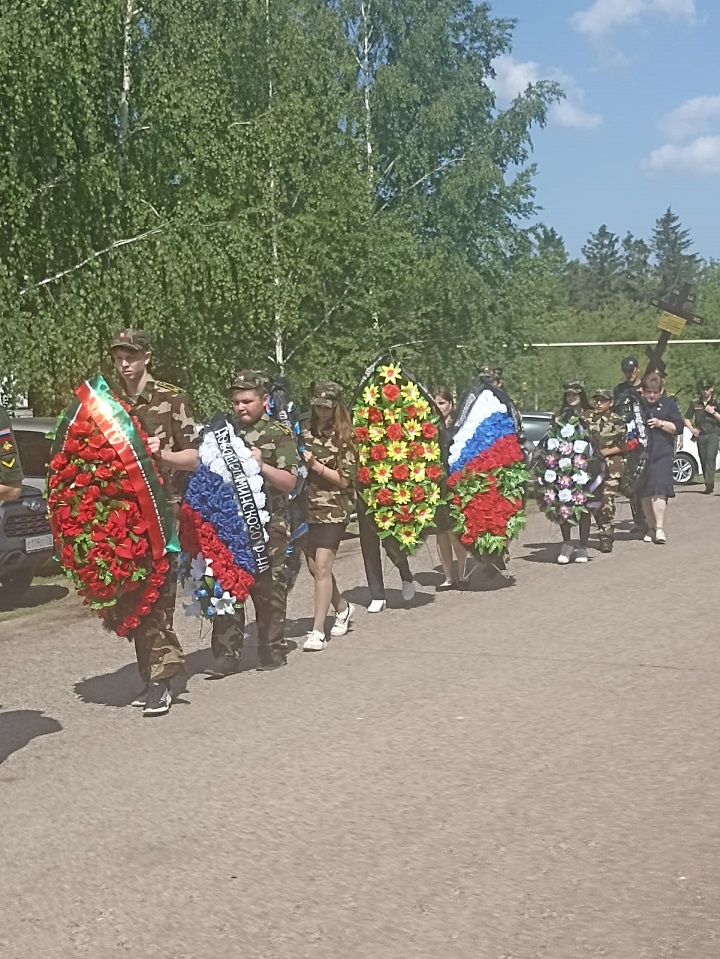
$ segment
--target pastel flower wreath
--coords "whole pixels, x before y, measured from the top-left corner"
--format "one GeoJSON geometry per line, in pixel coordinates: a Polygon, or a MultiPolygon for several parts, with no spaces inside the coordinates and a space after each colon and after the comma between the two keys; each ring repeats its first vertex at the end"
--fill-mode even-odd
{"type": "Polygon", "coordinates": [[[553,422],[538,450],[534,464],[534,469],[539,507],[551,521],[559,523],[566,522],[574,525],[578,523],[582,515],[599,504],[599,492],[605,473],[604,462],[594,449],[588,428],[579,416],[567,415],[553,422]]]}

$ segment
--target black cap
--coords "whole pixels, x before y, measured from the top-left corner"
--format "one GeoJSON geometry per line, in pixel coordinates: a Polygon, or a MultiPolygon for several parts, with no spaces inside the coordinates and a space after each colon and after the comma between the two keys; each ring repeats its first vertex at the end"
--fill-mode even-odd
{"type": "Polygon", "coordinates": [[[698,387],[701,389],[709,389],[714,387],[714,382],[712,378],[707,376],[699,378],[701,379],[698,382],[698,387]]]}
{"type": "Polygon", "coordinates": [[[621,368],[623,372],[626,372],[638,368],[639,364],[637,359],[634,357],[624,357],[621,362],[621,368]]]}

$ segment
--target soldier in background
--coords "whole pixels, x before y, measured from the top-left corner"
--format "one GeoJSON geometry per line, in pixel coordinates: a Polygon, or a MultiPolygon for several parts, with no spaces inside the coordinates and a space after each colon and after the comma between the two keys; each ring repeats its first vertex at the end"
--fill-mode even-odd
{"type": "Polygon", "coordinates": [[[720,412],[717,408],[717,402],[714,396],[714,384],[711,378],[706,377],[697,382],[698,398],[690,404],[683,419],[697,445],[705,487],[704,494],[712,494],[714,490],[717,458],[720,445],[720,412]]]}
{"type": "MultiPolygon", "coordinates": [[[[123,383],[122,397],[127,401],[148,435],[148,448],[154,457],[164,484],[165,493],[177,518],[181,496],[179,486],[183,473],[195,472],[199,464],[197,449],[198,428],[192,416],[187,398],[177,387],[156,381],[149,372],[151,357],[150,344],[146,332],[136,329],[125,329],[118,333],[110,347],[116,369],[123,383]]],[[[177,587],[177,553],[167,555],[170,568],[155,605],[129,637],[134,640],[139,671],[145,687],[131,705],[143,707],[143,716],[159,716],[168,713],[172,702],[170,679],[184,671],[184,654],[173,627],[173,620],[177,587]]]]}
{"type": "Polygon", "coordinates": [[[612,553],[614,541],[614,520],[616,509],[616,501],[623,469],[623,454],[626,450],[627,430],[625,419],[620,415],[612,411],[614,399],[613,391],[598,388],[593,395],[593,408],[587,417],[588,426],[597,447],[607,462],[608,474],[603,483],[601,504],[595,515],[599,531],[600,553],[612,553]]]}
{"type": "MultiPolygon", "coordinates": [[[[271,670],[284,666],[287,660],[283,649],[288,588],[285,567],[289,535],[287,512],[289,495],[295,490],[298,473],[298,457],[296,444],[292,430],[271,419],[266,412],[269,397],[266,377],[254,371],[242,371],[230,387],[236,432],[251,449],[252,455],[260,465],[267,491],[270,516],[268,551],[270,570],[259,575],[250,591],[255,608],[258,637],[259,670],[271,670]]],[[[245,619],[244,612],[238,611],[233,617],[216,618],[213,623],[212,650],[218,661],[210,674],[217,679],[239,672],[244,636],[245,619]]]]}
{"type": "Polygon", "coordinates": [[[8,502],[16,500],[21,496],[22,488],[23,474],[15,440],[9,417],[4,407],[0,406],[0,502],[8,502]]]}

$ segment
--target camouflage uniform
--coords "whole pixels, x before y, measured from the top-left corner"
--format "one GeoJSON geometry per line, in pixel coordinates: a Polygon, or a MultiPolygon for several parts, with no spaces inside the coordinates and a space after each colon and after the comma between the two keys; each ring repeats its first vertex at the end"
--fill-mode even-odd
{"type": "Polygon", "coordinates": [[[346,448],[342,454],[334,431],[317,436],[311,432],[310,421],[305,421],[301,430],[301,440],[305,449],[313,454],[318,462],[330,469],[337,470],[348,482],[348,487],[342,489],[323,478],[322,473],[310,471],[308,479],[308,523],[313,524],[338,523],[348,524],[355,502],[354,482],[357,464],[357,454],[353,447],[346,448]]]}
{"type": "Polygon", "coordinates": [[[22,482],[23,475],[15,439],[13,434],[10,420],[5,409],[0,405],[0,485],[15,485],[22,482]]]}
{"type": "MultiPolygon", "coordinates": [[[[696,440],[698,452],[706,491],[714,491],[716,462],[720,445],[720,424],[714,415],[705,411],[706,404],[713,408],[719,405],[713,394],[706,402],[702,395],[688,407],[685,416],[700,433],[696,440]]],[[[708,380],[708,387],[713,385],[708,380]]]]}
{"type": "MultiPolygon", "coordinates": [[[[135,644],[139,672],[144,682],[169,679],[184,670],[184,653],[173,627],[173,621],[176,598],[178,566],[176,554],[167,554],[170,569],[153,609],[143,618],[139,627],[129,635],[135,644]]],[[[177,387],[149,378],[139,396],[131,398],[122,389],[120,395],[127,402],[147,433],[160,439],[161,448],[176,452],[191,449],[196,446],[199,433],[191,412],[187,397],[177,387]]],[[[156,463],[164,484],[164,490],[177,518],[181,497],[182,473],[170,474],[170,470],[156,458],[156,463]]],[[[120,347],[149,350],[143,331],[125,330],[114,340],[111,348],[120,347]]]]}
{"type": "MultiPolygon", "coordinates": [[[[614,520],[616,508],[616,499],[624,466],[622,454],[607,457],[608,475],[603,484],[601,505],[595,514],[601,545],[606,544],[611,546],[614,540],[614,520]]],[[[611,410],[607,412],[591,411],[586,415],[589,430],[599,449],[603,450],[614,447],[625,449],[627,437],[627,426],[624,418],[611,410]]]]}
{"type": "MultiPolygon", "coordinates": [[[[284,642],[285,621],[288,589],[285,571],[286,555],[289,539],[289,526],[287,518],[288,496],[266,483],[270,516],[268,554],[271,569],[258,577],[250,592],[255,609],[260,660],[265,661],[271,651],[279,650],[284,642]]],[[[236,433],[250,446],[261,450],[264,464],[298,475],[297,447],[292,431],[263,414],[254,424],[235,423],[236,433]]],[[[237,612],[234,616],[214,618],[212,635],[212,652],[218,659],[227,656],[240,658],[244,639],[245,619],[244,612],[237,612]]]]}

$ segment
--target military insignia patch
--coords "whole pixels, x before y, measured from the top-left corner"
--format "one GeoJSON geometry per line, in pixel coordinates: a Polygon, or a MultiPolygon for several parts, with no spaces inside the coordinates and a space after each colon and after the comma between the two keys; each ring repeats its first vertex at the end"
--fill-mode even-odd
{"type": "Polygon", "coordinates": [[[181,387],[161,381],[156,381],[157,385],[160,387],[176,394],[181,392],[181,387]]]}
{"type": "Polygon", "coordinates": [[[14,448],[13,443],[8,440],[6,440],[0,448],[4,453],[12,451],[14,448]]]}
{"type": "Polygon", "coordinates": [[[12,459],[6,460],[1,460],[1,465],[9,469],[13,467],[16,463],[16,459],[14,456],[12,459]]]}

